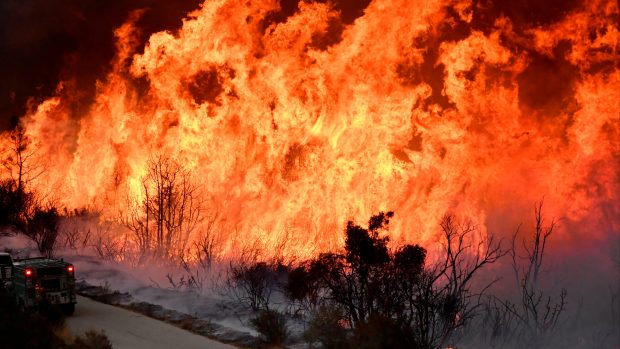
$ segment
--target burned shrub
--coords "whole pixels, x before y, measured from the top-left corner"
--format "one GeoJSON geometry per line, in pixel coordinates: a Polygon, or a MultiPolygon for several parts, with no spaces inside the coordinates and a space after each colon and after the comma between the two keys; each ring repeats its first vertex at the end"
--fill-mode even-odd
{"type": "Polygon", "coordinates": [[[104,332],[99,332],[92,330],[88,330],[90,331],[85,332],[83,336],[77,336],[72,344],[68,346],[68,349],[113,349],[112,345],[109,339],[104,332]]]}
{"type": "Polygon", "coordinates": [[[327,306],[320,306],[317,310],[313,311],[306,330],[303,335],[304,340],[311,344],[318,343],[323,349],[346,349],[350,347],[347,330],[343,324],[346,317],[344,313],[339,307],[327,306]]]}
{"type": "Polygon", "coordinates": [[[405,325],[401,323],[396,319],[379,315],[372,315],[364,322],[355,327],[349,340],[351,348],[364,349],[377,349],[381,348],[400,349],[405,349],[418,348],[412,340],[405,325]]]}
{"type": "Polygon", "coordinates": [[[231,264],[229,270],[229,275],[227,281],[227,286],[239,301],[249,306],[254,312],[263,309],[268,309],[271,295],[277,285],[277,275],[276,268],[264,262],[258,262],[252,263],[240,262],[237,264],[231,264]]]}
{"type": "Polygon", "coordinates": [[[327,299],[343,309],[350,323],[354,325],[365,320],[371,313],[382,312],[381,306],[385,293],[385,278],[388,274],[390,258],[387,248],[388,237],[379,237],[380,230],[385,229],[393,212],[381,213],[371,218],[367,229],[349,222],[345,231],[346,237],[344,254],[333,253],[323,254],[310,263],[310,268],[319,280],[315,289],[324,289],[327,299]]]}
{"type": "Polygon", "coordinates": [[[288,277],[284,285],[283,290],[286,297],[293,302],[297,304],[300,310],[314,310],[321,302],[321,286],[320,282],[321,276],[320,269],[311,264],[303,264],[294,268],[288,273],[288,277]]]}
{"type": "Polygon", "coordinates": [[[25,191],[21,188],[19,188],[16,182],[9,179],[0,181],[0,228],[8,228],[17,231],[23,231],[25,227],[25,214],[33,198],[31,193],[25,191]]]}
{"type": "Polygon", "coordinates": [[[47,208],[36,207],[34,211],[33,215],[27,219],[27,236],[31,238],[36,244],[39,251],[41,253],[47,257],[52,257],[59,233],[60,214],[58,213],[57,209],[53,207],[47,208]]]}
{"type": "Polygon", "coordinates": [[[286,322],[286,317],[282,313],[272,310],[261,310],[258,315],[258,316],[250,320],[252,327],[259,333],[260,333],[265,344],[274,345],[282,345],[287,338],[289,334],[286,322]]]}

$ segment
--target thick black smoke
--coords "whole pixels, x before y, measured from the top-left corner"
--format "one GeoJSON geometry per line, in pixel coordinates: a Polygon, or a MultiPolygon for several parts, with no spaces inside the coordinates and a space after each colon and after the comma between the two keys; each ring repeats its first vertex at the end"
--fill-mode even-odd
{"type": "Polygon", "coordinates": [[[142,46],[152,33],[163,30],[175,30],[179,28],[185,15],[199,6],[202,0],[171,1],[167,0],[114,0],[108,1],[88,0],[4,0],[0,3],[0,132],[14,126],[19,116],[24,114],[28,99],[33,97],[36,102],[52,95],[59,81],[71,81],[81,93],[72,103],[77,116],[87,109],[94,95],[96,79],[101,79],[109,69],[110,62],[114,55],[114,29],[126,21],[131,11],[138,9],[148,9],[137,24],[141,31],[142,46]]]}

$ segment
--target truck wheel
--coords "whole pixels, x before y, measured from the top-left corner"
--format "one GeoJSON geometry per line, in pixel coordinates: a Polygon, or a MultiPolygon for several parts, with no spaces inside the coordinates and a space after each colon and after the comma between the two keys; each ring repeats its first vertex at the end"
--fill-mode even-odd
{"type": "Polygon", "coordinates": [[[75,310],[75,304],[71,303],[72,304],[66,304],[62,305],[62,309],[64,314],[67,316],[71,316],[74,314],[75,310]]]}

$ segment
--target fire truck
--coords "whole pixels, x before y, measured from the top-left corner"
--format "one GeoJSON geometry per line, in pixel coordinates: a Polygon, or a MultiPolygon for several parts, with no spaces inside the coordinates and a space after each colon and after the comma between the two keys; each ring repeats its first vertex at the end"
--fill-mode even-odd
{"type": "Polygon", "coordinates": [[[27,310],[35,308],[45,302],[54,305],[58,305],[66,315],[74,315],[76,300],[74,266],[61,259],[53,259],[41,257],[33,258],[19,259],[13,260],[13,273],[10,288],[10,293],[12,293],[18,306],[22,309],[27,310]]]}

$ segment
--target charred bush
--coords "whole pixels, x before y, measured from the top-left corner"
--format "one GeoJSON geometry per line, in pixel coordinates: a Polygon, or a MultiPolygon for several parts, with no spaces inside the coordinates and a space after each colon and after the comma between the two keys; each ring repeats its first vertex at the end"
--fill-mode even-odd
{"type": "Polygon", "coordinates": [[[14,181],[9,179],[0,181],[0,227],[12,229],[16,231],[23,231],[25,226],[25,213],[31,199],[31,194],[18,187],[18,186],[14,181]]]}
{"type": "Polygon", "coordinates": [[[35,242],[40,253],[48,257],[52,257],[59,233],[60,215],[55,207],[45,208],[36,207],[31,217],[27,218],[27,230],[26,234],[35,242]]]}
{"type": "Polygon", "coordinates": [[[355,328],[349,341],[351,348],[364,349],[378,349],[382,348],[399,349],[414,349],[421,348],[413,341],[408,329],[396,319],[378,315],[371,315],[367,321],[359,324],[355,328]]]}
{"type": "Polygon", "coordinates": [[[269,304],[272,292],[278,287],[277,283],[281,272],[279,265],[271,265],[265,262],[256,262],[252,263],[240,262],[239,263],[230,265],[227,283],[228,289],[232,291],[236,298],[241,302],[247,305],[254,311],[265,309],[269,309],[269,304]]]}
{"type": "Polygon", "coordinates": [[[345,254],[331,253],[323,254],[311,262],[308,275],[315,275],[319,279],[317,283],[325,294],[326,298],[343,309],[350,323],[354,325],[360,322],[364,322],[370,314],[384,311],[380,308],[384,303],[386,281],[385,277],[389,276],[390,262],[391,258],[387,248],[388,237],[379,237],[380,232],[386,228],[393,213],[389,212],[380,214],[371,218],[367,230],[349,221],[346,229],[345,254]]]}
{"type": "Polygon", "coordinates": [[[24,234],[36,243],[39,252],[47,256],[52,256],[59,234],[59,226],[61,216],[56,208],[52,206],[46,207],[42,207],[38,201],[36,193],[28,191],[21,186],[15,181],[9,179],[0,181],[0,228],[8,228],[13,231],[24,234]]]}
{"type": "Polygon", "coordinates": [[[320,269],[311,264],[306,263],[292,269],[289,273],[283,288],[284,293],[287,298],[298,305],[303,310],[307,311],[317,309],[315,308],[321,304],[321,295],[320,280],[321,278],[320,269]]]}
{"type": "Polygon", "coordinates": [[[344,325],[345,314],[339,307],[333,307],[322,306],[314,311],[309,321],[308,326],[303,335],[304,340],[312,345],[319,344],[321,348],[328,349],[348,349],[350,346],[347,329],[344,325]]]}
{"type": "Polygon", "coordinates": [[[261,310],[256,318],[251,319],[251,325],[261,336],[265,344],[274,345],[282,345],[287,338],[289,334],[286,322],[286,318],[284,314],[273,310],[261,310]]]}
{"type": "Polygon", "coordinates": [[[68,349],[111,349],[113,348],[109,339],[104,332],[99,332],[92,330],[85,332],[83,336],[77,336],[72,344],[68,346],[68,349]]]}

